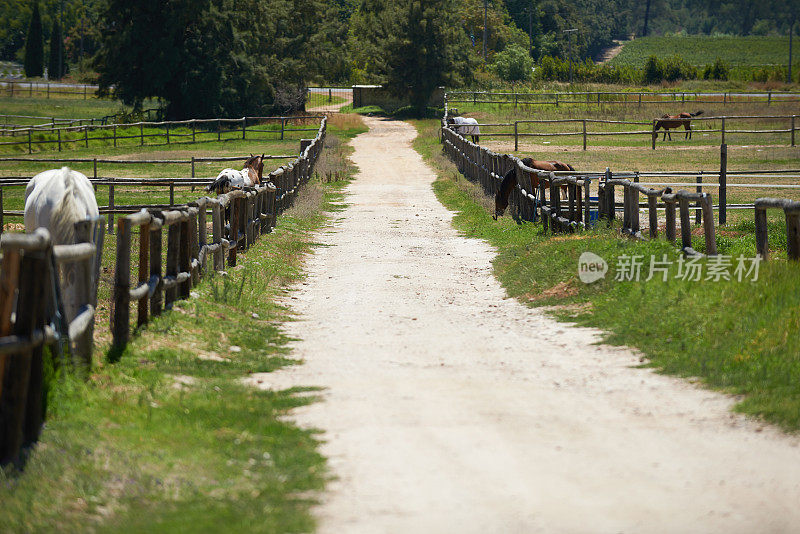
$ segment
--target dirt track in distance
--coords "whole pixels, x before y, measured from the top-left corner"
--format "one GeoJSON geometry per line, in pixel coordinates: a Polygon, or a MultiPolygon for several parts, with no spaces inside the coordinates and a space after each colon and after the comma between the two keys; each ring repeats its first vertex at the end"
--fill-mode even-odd
{"type": "Polygon", "coordinates": [[[308,276],[286,299],[301,319],[287,327],[296,339],[294,354],[306,362],[275,373],[250,376],[247,381],[259,387],[321,386],[324,400],[292,413],[301,425],[319,428],[334,480],[317,510],[322,533],[728,532],[787,532],[800,526],[800,440],[729,412],[733,400],[680,380],[633,368],[640,360],[633,351],[596,344],[599,332],[564,325],[507,297],[491,272],[492,249],[483,242],[460,237],[450,224],[452,214],[440,205],[430,187],[435,176],[410,145],[416,131],[406,123],[366,118],[371,130],[355,139],[353,160],[361,171],[347,190],[348,207],[317,240],[323,244],[307,262],[308,276]]]}

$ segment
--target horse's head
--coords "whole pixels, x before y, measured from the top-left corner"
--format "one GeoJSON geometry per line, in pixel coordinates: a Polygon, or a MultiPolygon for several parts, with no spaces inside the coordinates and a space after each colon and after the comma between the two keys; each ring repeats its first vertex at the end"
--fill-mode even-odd
{"type": "Polygon", "coordinates": [[[455,121],[453,117],[452,116],[448,116],[446,121],[448,125],[452,125],[455,124],[455,121]]]}

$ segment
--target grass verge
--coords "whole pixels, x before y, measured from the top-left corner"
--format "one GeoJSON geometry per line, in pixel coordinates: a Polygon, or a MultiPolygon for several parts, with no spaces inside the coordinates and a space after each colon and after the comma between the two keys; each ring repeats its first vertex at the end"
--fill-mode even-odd
{"type": "MultiPolygon", "coordinates": [[[[658,370],[683,377],[697,377],[704,385],[741,396],[735,410],[762,417],[791,432],[800,429],[800,294],[797,290],[800,265],[779,260],[760,265],[757,282],[746,275],[743,280],[705,280],[709,260],[703,260],[703,278],[699,282],[677,278],[679,254],[671,244],[663,240],[640,242],[627,239],[610,229],[554,237],[544,234],[540,225],[514,223],[508,216],[495,223],[491,218],[491,204],[479,188],[462,177],[441,151],[437,136],[437,121],[416,121],[419,133],[414,146],[440,174],[433,187],[442,204],[457,212],[454,225],[467,236],[485,239],[498,250],[493,269],[509,295],[530,306],[546,306],[557,318],[605,330],[605,342],[638,348],[658,370]],[[610,270],[605,279],[588,285],[579,281],[577,269],[579,255],[588,250],[607,260],[610,270]],[[621,257],[643,256],[642,281],[615,281],[616,269],[621,257]],[[646,282],[650,256],[672,262],[664,282],[660,274],[646,282]]],[[[720,254],[754,254],[753,236],[720,238],[720,254]]]]}
{"type": "MultiPolygon", "coordinates": [[[[62,531],[167,532],[305,532],[313,529],[310,492],[321,488],[325,480],[325,460],[317,453],[315,436],[282,418],[291,409],[310,401],[300,390],[260,391],[244,386],[240,379],[250,373],[268,372],[296,362],[288,358],[287,339],[279,327],[290,315],[275,301],[287,284],[301,277],[302,258],[313,246],[313,232],[325,222],[324,210],[335,210],[343,182],[325,184],[313,179],[300,195],[295,206],[281,217],[276,229],[239,258],[240,265],[226,274],[209,277],[196,287],[190,300],[177,303],[174,310],[155,319],[135,337],[118,363],[101,365],[87,382],[61,376],[49,399],[49,417],[40,442],[30,453],[23,471],[0,470],[0,532],[62,531]]],[[[331,134],[331,147],[319,162],[321,174],[325,166],[340,167],[347,149],[331,134]]],[[[360,129],[352,124],[340,129],[354,135],[360,129]]]]}

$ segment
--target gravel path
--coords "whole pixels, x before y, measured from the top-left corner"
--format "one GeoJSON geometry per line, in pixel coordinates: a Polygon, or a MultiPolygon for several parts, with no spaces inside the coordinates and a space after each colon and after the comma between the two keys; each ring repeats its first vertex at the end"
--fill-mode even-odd
{"type": "Polygon", "coordinates": [[[409,146],[416,132],[406,123],[366,118],[371,130],[352,141],[360,174],[348,188],[348,208],[318,240],[323,244],[308,261],[309,278],[286,299],[301,319],[289,325],[289,333],[299,339],[293,348],[306,364],[247,379],[259,387],[322,386],[324,401],[294,412],[301,425],[323,429],[323,449],[335,477],[317,510],[322,533],[729,532],[783,532],[800,530],[800,440],[730,413],[731,399],[681,381],[631,367],[639,362],[634,352],[596,344],[598,332],[561,324],[506,297],[491,271],[492,250],[483,242],[460,237],[450,224],[452,214],[438,203],[430,187],[435,175],[409,146]]]}

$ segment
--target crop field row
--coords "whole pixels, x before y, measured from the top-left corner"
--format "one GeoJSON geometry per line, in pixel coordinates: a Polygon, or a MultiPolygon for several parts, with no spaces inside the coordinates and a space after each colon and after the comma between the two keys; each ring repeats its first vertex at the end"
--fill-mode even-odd
{"type": "Polygon", "coordinates": [[[789,40],[788,36],[725,36],[721,37],[705,36],[685,36],[681,37],[647,36],[627,42],[617,56],[610,61],[610,65],[628,65],[641,68],[645,65],[648,57],[654,55],[660,57],[678,55],[691,64],[697,66],[710,65],[718,58],[733,66],[785,65],[788,59],[789,40]]]}

